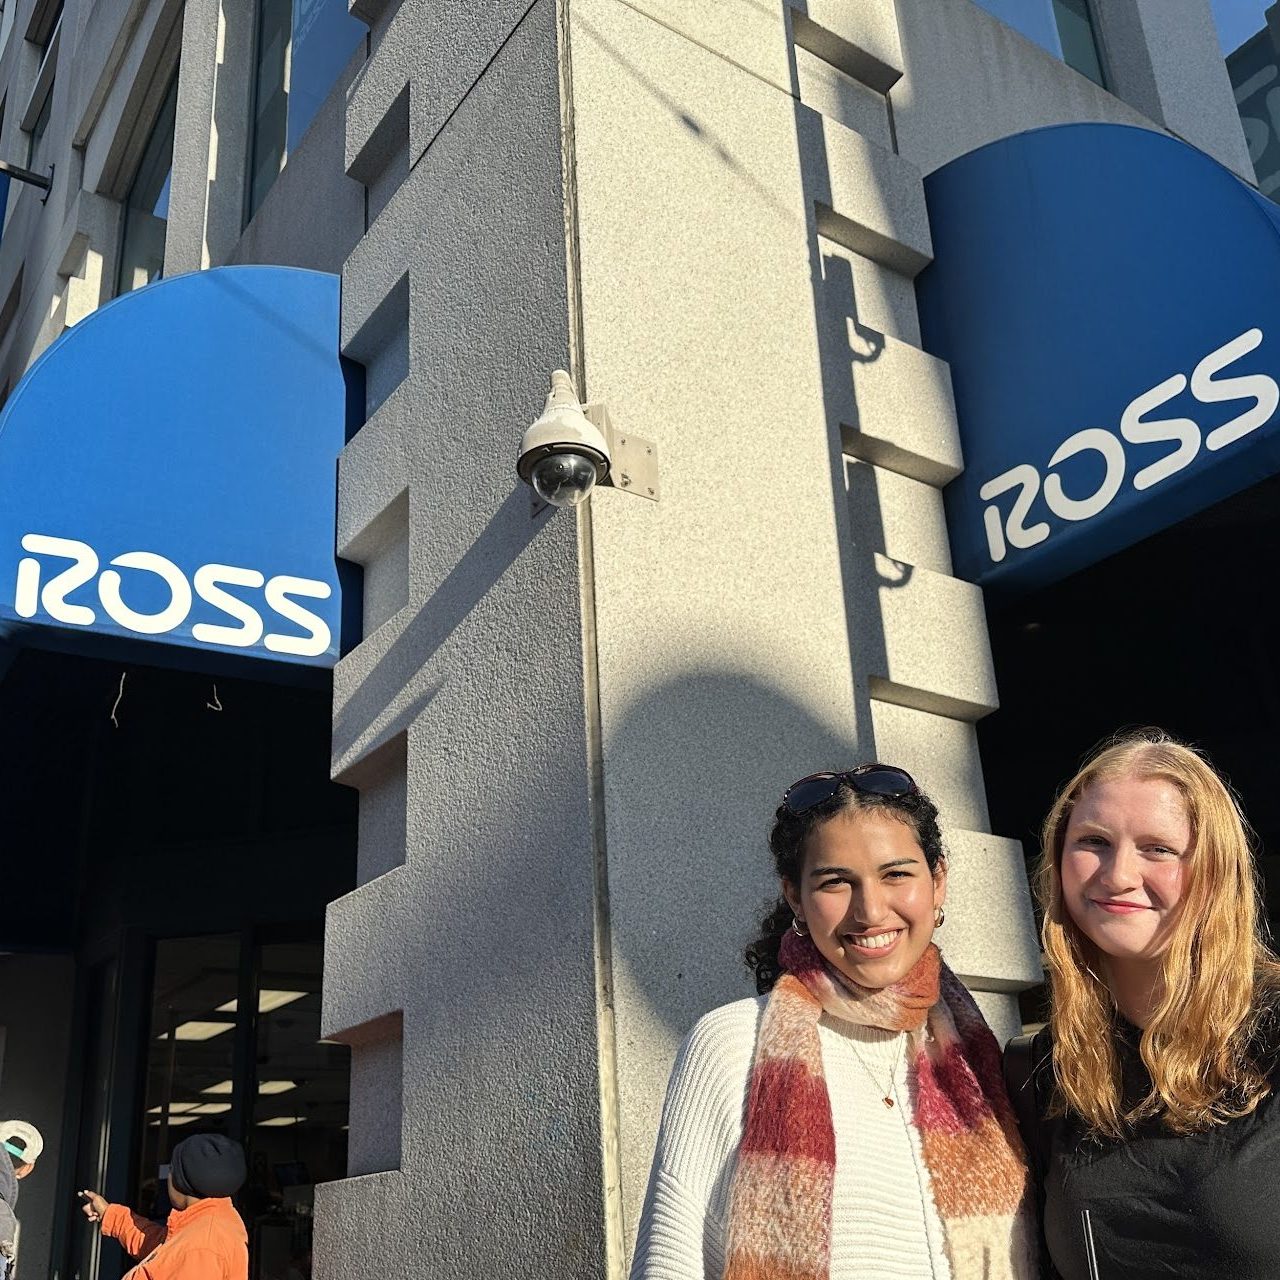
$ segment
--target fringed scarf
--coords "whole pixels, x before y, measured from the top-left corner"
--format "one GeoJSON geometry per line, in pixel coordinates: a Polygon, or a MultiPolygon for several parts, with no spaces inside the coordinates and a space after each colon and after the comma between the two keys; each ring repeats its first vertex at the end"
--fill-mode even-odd
{"type": "Polygon", "coordinates": [[[779,953],[785,972],[773,988],[758,1035],[739,1156],[731,1192],[725,1280],[829,1280],[836,1142],[817,1026],[822,1012],[859,1024],[909,1032],[908,1057],[916,1088],[915,1121],[945,1239],[953,1280],[1022,1280],[1036,1275],[1029,1171],[1003,1081],[999,1048],[968,993],[931,945],[905,979],[884,991],[860,988],[828,966],[809,938],[788,934],[779,953]]]}

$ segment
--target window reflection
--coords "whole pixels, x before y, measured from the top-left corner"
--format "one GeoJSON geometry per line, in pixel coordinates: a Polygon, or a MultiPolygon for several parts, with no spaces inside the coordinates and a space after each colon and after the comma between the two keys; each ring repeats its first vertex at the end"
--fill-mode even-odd
{"type": "Polygon", "coordinates": [[[1253,164],[1260,192],[1274,199],[1280,199],[1280,9],[1274,26],[1268,23],[1267,10],[1273,6],[1266,0],[1214,0],[1214,15],[1250,158],[1253,164]]]}
{"type": "Polygon", "coordinates": [[[156,944],[152,1010],[148,1043],[137,1208],[157,1221],[166,1218],[169,1210],[167,1187],[168,1158],[173,1145],[192,1132],[215,1132],[235,1137],[229,1126],[232,1099],[208,1092],[208,1087],[233,1076],[236,1017],[226,1006],[235,1000],[239,982],[240,944],[238,934],[212,937],[162,940],[156,944]]]}
{"type": "Polygon", "coordinates": [[[1106,83],[1093,17],[1088,0],[974,0],[981,7],[1079,72],[1103,87],[1106,83]]]}
{"type": "Polygon", "coordinates": [[[367,28],[349,14],[345,0],[258,0],[257,58],[247,217],[252,218],[290,155],[295,150],[367,28]]]}
{"type": "Polygon", "coordinates": [[[177,76],[175,72],[147,141],[138,169],[126,200],[122,234],[118,292],[122,294],[141,287],[162,276],[171,182],[177,95],[177,76]]]}

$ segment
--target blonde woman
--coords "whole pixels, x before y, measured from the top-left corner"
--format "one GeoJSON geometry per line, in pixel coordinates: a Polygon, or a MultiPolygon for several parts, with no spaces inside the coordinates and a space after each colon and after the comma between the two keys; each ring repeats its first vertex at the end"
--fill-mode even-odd
{"type": "Polygon", "coordinates": [[[1052,993],[1051,1022],[1032,1047],[1030,1081],[1009,1073],[1019,1111],[1033,1098],[1037,1118],[1027,1139],[1038,1167],[1045,1245],[1053,1269],[1065,1280],[1222,1277],[1255,1280],[1280,1274],[1280,1108],[1275,1095],[1280,1079],[1280,966],[1262,939],[1249,829],[1228,787],[1203,756],[1155,729],[1118,738],[1097,751],[1061,792],[1046,821],[1038,888],[1045,913],[1043,936],[1052,993]]]}

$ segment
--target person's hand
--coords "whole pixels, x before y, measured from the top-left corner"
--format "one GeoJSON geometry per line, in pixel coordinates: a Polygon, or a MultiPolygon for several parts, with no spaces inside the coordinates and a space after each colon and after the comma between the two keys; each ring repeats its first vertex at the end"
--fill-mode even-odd
{"type": "Polygon", "coordinates": [[[78,1194],[87,1202],[82,1205],[82,1210],[88,1221],[96,1223],[101,1221],[108,1207],[108,1201],[93,1190],[83,1190],[78,1194]]]}

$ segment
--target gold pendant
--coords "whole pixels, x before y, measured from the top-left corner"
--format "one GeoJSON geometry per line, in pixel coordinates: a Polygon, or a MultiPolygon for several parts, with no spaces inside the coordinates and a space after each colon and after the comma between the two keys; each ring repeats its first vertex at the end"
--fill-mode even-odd
{"type": "Polygon", "coordinates": [[[890,1097],[887,1096],[883,1098],[884,1105],[891,1109],[895,1107],[895,1101],[890,1097]]]}

